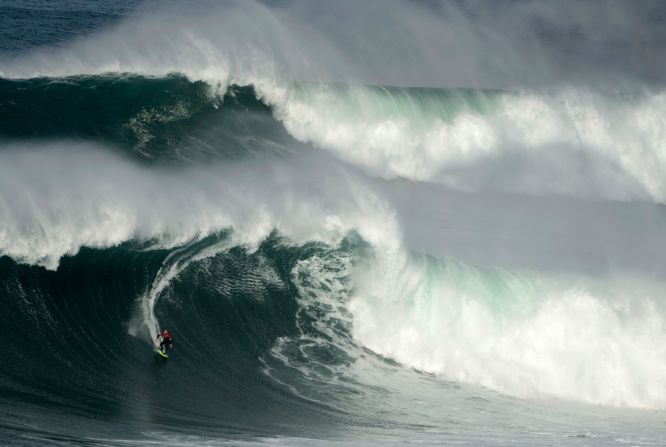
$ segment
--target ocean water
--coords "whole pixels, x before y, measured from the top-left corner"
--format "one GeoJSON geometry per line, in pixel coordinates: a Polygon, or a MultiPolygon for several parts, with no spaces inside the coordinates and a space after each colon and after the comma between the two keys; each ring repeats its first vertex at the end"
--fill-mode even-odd
{"type": "Polygon", "coordinates": [[[661,2],[571,2],[558,5],[534,2],[301,2],[297,1],[143,2],[0,1],[0,444],[11,446],[252,446],[275,445],[666,446],[666,94],[662,66],[665,11],[661,2]],[[174,349],[166,362],[155,355],[153,340],[163,327],[174,333],[174,349]]]}

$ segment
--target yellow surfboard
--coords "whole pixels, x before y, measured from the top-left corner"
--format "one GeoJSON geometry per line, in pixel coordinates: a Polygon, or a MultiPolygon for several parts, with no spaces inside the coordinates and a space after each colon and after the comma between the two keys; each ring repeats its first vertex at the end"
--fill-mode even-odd
{"type": "Polygon", "coordinates": [[[165,359],[169,357],[165,352],[160,349],[156,349],[155,352],[159,354],[161,357],[165,358],[165,359]]]}

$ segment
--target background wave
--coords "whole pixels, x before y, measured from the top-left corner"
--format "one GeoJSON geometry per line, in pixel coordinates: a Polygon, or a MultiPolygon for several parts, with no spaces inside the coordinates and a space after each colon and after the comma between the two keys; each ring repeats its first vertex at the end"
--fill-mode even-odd
{"type": "Polygon", "coordinates": [[[663,183],[663,138],[666,128],[661,117],[666,107],[663,93],[594,92],[576,89],[550,93],[477,90],[347,86],[338,84],[295,83],[271,91],[233,85],[221,91],[203,82],[189,82],[183,77],[151,78],[112,75],[101,77],[81,77],[19,81],[2,80],[0,92],[3,102],[3,135],[12,138],[40,137],[93,138],[129,148],[134,156],[186,164],[262,154],[279,154],[311,150],[302,143],[311,143],[345,161],[382,177],[434,182],[466,191],[494,190],[531,195],[562,195],[585,198],[663,202],[666,187],[663,183]]]}

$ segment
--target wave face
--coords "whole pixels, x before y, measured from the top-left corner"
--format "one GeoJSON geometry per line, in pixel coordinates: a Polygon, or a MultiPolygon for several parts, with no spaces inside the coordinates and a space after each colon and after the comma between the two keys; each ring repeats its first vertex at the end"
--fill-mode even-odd
{"type": "MultiPolygon", "coordinates": [[[[43,34],[4,43],[0,66],[0,349],[0,442],[7,445],[290,445],[452,443],[471,445],[570,445],[663,444],[663,411],[666,407],[666,307],[663,297],[666,257],[664,158],[666,95],[647,65],[641,73],[611,64],[603,71],[584,63],[588,40],[570,59],[572,79],[555,71],[565,39],[556,32],[562,9],[507,2],[508,16],[480,4],[443,2],[424,5],[393,1],[360,6],[352,18],[343,6],[293,2],[226,2],[191,6],[142,4],[134,12],[92,5],[97,18],[77,32],[53,18],[40,33],[62,40],[54,47],[37,47],[43,34]],[[532,29],[509,17],[540,19],[541,54],[516,42],[532,29]],[[153,341],[163,327],[174,332],[175,346],[167,363],[155,355],[153,341]],[[362,37],[376,28],[369,15],[406,33],[383,37],[391,49],[362,37]],[[433,56],[432,42],[449,42],[452,34],[459,38],[433,56]],[[487,24],[484,13],[495,13],[496,21],[487,24]],[[339,13],[335,22],[320,13],[339,13]]],[[[638,24],[638,14],[616,6],[616,26],[638,24]]],[[[28,7],[11,7],[13,26],[31,15],[28,7]]],[[[608,37],[597,23],[597,43],[608,37]]],[[[578,6],[583,22],[588,7],[578,6]]]]}

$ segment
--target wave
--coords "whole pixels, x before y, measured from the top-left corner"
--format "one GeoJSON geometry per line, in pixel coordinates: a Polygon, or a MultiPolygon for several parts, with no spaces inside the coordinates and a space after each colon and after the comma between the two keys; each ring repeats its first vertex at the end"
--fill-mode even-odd
{"type": "MultiPolygon", "coordinates": [[[[168,327],[177,335],[174,357],[178,365],[167,383],[176,383],[187,374],[187,394],[213,390],[228,402],[239,391],[251,414],[263,414],[267,399],[278,405],[293,405],[292,398],[311,408],[313,420],[329,417],[331,411],[370,422],[383,392],[403,394],[402,385],[416,380],[409,371],[395,371],[398,365],[437,375],[446,395],[448,382],[473,384],[525,399],[556,397],[598,404],[662,409],[665,364],[661,355],[666,337],[663,305],[658,301],[660,284],[648,287],[644,279],[631,282],[586,281],[476,267],[367,243],[353,233],[334,244],[307,242],[301,245],[275,234],[265,237],[254,249],[235,245],[231,233],[215,235],[177,250],[146,250],[131,244],[104,250],[83,249],[76,256],[64,258],[57,273],[17,266],[6,258],[2,259],[9,315],[20,315],[5,329],[14,335],[4,339],[20,341],[15,335],[26,332],[26,343],[53,331],[63,335],[47,343],[44,353],[3,342],[3,351],[24,351],[28,361],[53,361],[48,380],[36,373],[18,380],[13,369],[4,372],[15,378],[3,388],[19,393],[16,383],[29,390],[40,385],[53,390],[42,397],[44,406],[68,402],[67,359],[72,355],[84,367],[80,373],[85,392],[100,402],[91,406],[104,413],[104,405],[138,407],[146,399],[139,387],[114,397],[114,389],[126,387],[125,380],[141,380],[155,327],[168,327]],[[257,376],[259,388],[230,391],[240,376],[257,376]],[[105,380],[88,382],[86,370],[100,367],[105,380]],[[32,276],[33,289],[25,290],[21,277],[32,276]],[[80,317],[86,318],[84,326],[74,329],[80,317]],[[123,369],[122,379],[114,379],[117,368],[123,369]]],[[[173,392],[152,409],[160,413],[176,407],[183,418],[202,412],[201,405],[212,405],[232,421],[227,406],[205,399],[196,404],[173,392]]]]}
{"type": "MultiPolygon", "coordinates": [[[[666,185],[663,178],[666,95],[658,86],[592,87],[582,84],[517,87],[470,81],[471,88],[425,87],[405,69],[393,79],[383,57],[364,59],[344,51],[345,37],[300,20],[288,4],[274,7],[252,2],[225,2],[222,9],[196,5],[182,15],[145,10],[114,27],[56,48],[38,49],[1,62],[0,73],[0,281],[6,313],[0,328],[0,353],[14,360],[0,372],[0,390],[12,403],[1,409],[20,421],[36,407],[45,413],[112,419],[132,433],[154,429],[187,434],[248,433],[295,437],[329,430],[395,437],[394,426],[412,432],[470,431],[507,425],[486,409],[512,407],[524,425],[554,431],[547,407],[561,399],[607,406],[666,409],[666,310],[661,299],[666,258],[662,248],[666,185]],[[170,328],[176,335],[174,358],[166,366],[149,361],[157,329],[170,328]]],[[[413,52],[419,73],[442,67],[424,52],[413,52]]],[[[388,1],[385,14],[399,21],[403,3],[388,1]]],[[[424,50],[428,32],[400,47],[424,50]]],[[[404,16],[431,25],[421,8],[404,16]]]]}
{"type": "Polygon", "coordinates": [[[150,342],[128,335],[128,323],[135,316],[137,291],[148,289],[167,253],[163,251],[138,251],[130,246],[104,250],[85,249],[64,261],[57,272],[17,265],[7,258],[0,259],[3,292],[7,294],[3,305],[8,321],[0,330],[3,336],[0,352],[9,356],[21,355],[0,371],[0,387],[3,397],[4,427],[18,427],[19,433],[27,430],[19,423],[13,425],[11,420],[45,414],[28,433],[35,440],[70,439],[59,434],[66,426],[70,437],[76,432],[77,439],[98,437],[104,433],[102,420],[115,423],[114,438],[127,433],[132,438],[145,429],[203,436],[224,432],[281,433],[303,433],[306,427],[320,426],[325,433],[326,420],[336,410],[292,396],[262,372],[261,358],[277,337],[294,333],[295,304],[289,290],[289,277],[278,264],[281,260],[287,264],[300,254],[274,248],[269,241],[250,255],[240,249],[221,255],[183,271],[162,296],[157,311],[162,323],[176,334],[174,358],[166,365],[153,361],[150,342]],[[220,282],[218,275],[223,275],[226,287],[235,281],[239,288],[226,290],[207,287],[220,282]],[[307,418],[300,422],[298,412],[307,412],[307,418]],[[64,422],[81,420],[76,428],[64,422]],[[245,268],[239,272],[238,262],[243,262],[245,268]]]}
{"type": "Polygon", "coordinates": [[[399,234],[390,212],[374,194],[351,176],[322,161],[305,158],[284,161],[267,159],[179,171],[172,168],[153,169],[139,166],[117,155],[93,145],[81,143],[54,143],[36,148],[26,142],[0,150],[0,166],[2,187],[3,227],[0,233],[0,252],[21,261],[54,269],[63,255],[75,253],[82,246],[98,248],[112,247],[126,241],[145,243],[152,247],[172,248],[232,228],[237,244],[254,247],[276,228],[294,241],[335,241],[354,228],[371,241],[377,241],[383,231],[399,234]]]}
{"type": "Polygon", "coordinates": [[[338,84],[290,83],[276,89],[232,85],[221,92],[202,82],[189,82],[182,77],[148,78],[132,76],[109,76],[1,82],[0,93],[4,101],[2,134],[9,138],[32,137],[98,138],[125,147],[138,158],[187,163],[244,157],[265,153],[282,155],[296,151],[313,151],[306,142],[374,175],[438,183],[465,191],[493,190],[537,196],[557,195],[598,199],[663,202],[666,192],[663,177],[663,137],[666,130],[660,117],[666,106],[664,93],[600,93],[570,89],[552,93],[352,86],[338,84]]]}
{"type": "MultiPolygon", "coordinates": [[[[156,80],[100,82],[101,92],[89,94],[90,81],[74,81],[82,102],[91,97],[97,104],[82,135],[98,134],[101,123],[95,123],[95,113],[114,114],[115,99],[128,102],[119,107],[124,114],[136,102],[133,115],[117,115],[114,142],[132,142],[136,150],[155,157],[159,137],[179,147],[180,158],[186,158],[198,146],[205,155],[213,139],[229,139],[229,147],[241,147],[253,153],[270,149],[281,152],[292,143],[280,125],[271,127],[264,113],[269,109],[292,137],[310,143],[378,176],[434,182],[465,190],[497,190],[532,195],[561,195],[599,199],[664,202],[666,194],[662,177],[665,127],[661,117],[666,107],[664,89],[630,83],[594,88],[584,84],[551,84],[529,88],[512,86],[502,91],[483,89],[493,85],[490,81],[473,90],[363,87],[380,83],[386,67],[368,54],[349,54],[346,48],[365,48],[356,42],[356,32],[341,36],[313,18],[310,9],[301,5],[267,6],[259,3],[230,1],[218,5],[204,4],[183,11],[176,5],[158,13],[142,9],[113,28],[76,40],[61,48],[37,49],[4,62],[0,76],[8,79],[65,78],[87,75],[126,74],[160,79],[178,73],[193,82],[156,80]],[[190,126],[209,127],[212,119],[230,132],[213,131],[202,142],[190,126]],[[240,102],[254,114],[227,113],[234,97],[241,96],[240,102]],[[228,106],[216,114],[217,100],[210,98],[216,94],[228,106]],[[271,135],[254,136],[253,130],[271,128],[271,135]],[[250,131],[245,123],[256,118],[260,123],[250,131]],[[237,90],[234,86],[253,86],[250,90],[237,90]],[[374,76],[362,76],[365,66],[374,76]],[[260,102],[254,102],[248,95],[253,93],[260,102]]],[[[438,59],[426,54],[427,31],[450,22],[449,12],[434,14],[426,8],[406,8],[402,2],[392,2],[383,9],[383,19],[403,27],[411,23],[421,23],[424,29],[395,47],[413,49],[414,65],[422,73],[438,59]]],[[[528,62],[516,66],[527,73],[528,62]]],[[[373,48],[386,60],[383,49],[373,48]]],[[[499,43],[503,38],[488,31],[499,43]]],[[[447,73],[441,66],[432,72],[447,73]]],[[[14,91],[15,83],[4,88],[14,91]]]]}
{"type": "MultiPolygon", "coordinates": [[[[173,292],[173,283],[239,248],[252,255],[276,233],[286,246],[302,247],[318,242],[332,252],[300,258],[287,266],[298,314],[299,335],[276,339],[272,360],[263,359],[265,373],[301,397],[319,394],[284,378],[284,367],[318,383],[326,379],[307,355],[333,356],[334,360],[326,368],[343,382],[349,379],[348,365],[357,363],[365,348],[411,367],[457,381],[476,384],[521,397],[551,396],[610,405],[663,408],[663,363],[647,352],[658,352],[664,341],[663,311],[651,286],[650,274],[642,266],[638,285],[613,288],[602,279],[597,287],[578,272],[571,278],[559,278],[557,274],[511,273],[424,257],[405,244],[405,235],[414,219],[418,221],[423,247],[433,247],[441,239],[460,238],[440,225],[454,199],[469,203],[457,206],[462,227],[469,231],[480,213],[465,217],[479,200],[491,219],[502,216],[483,196],[447,197],[452,192],[433,192],[443,200],[443,215],[433,211],[432,188],[419,200],[421,185],[381,183],[326,156],[325,152],[313,151],[225,160],[202,166],[145,165],[100,144],[38,140],[4,145],[0,153],[0,203],[4,220],[0,233],[0,253],[17,261],[54,270],[85,247],[99,249],[119,247],[140,253],[170,253],[139,291],[126,327],[129,334],[148,341],[164,323],[159,310],[162,299],[177,305],[181,292],[173,292]],[[353,233],[369,248],[352,254],[336,252],[353,233]],[[424,219],[412,206],[420,204],[436,215],[433,220],[424,219]],[[574,335],[585,321],[585,341],[574,335]],[[402,194],[410,200],[408,209],[396,198],[402,194]]],[[[582,234],[576,254],[599,249],[583,240],[593,234],[600,238],[595,222],[609,227],[601,249],[607,256],[627,240],[646,245],[635,233],[644,227],[647,240],[657,217],[650,209],[645,222],[626,227],[602,206],[558,205],[563,218],[591,219],[589,235],[582,234]]],[[[658,254],[647,260],[616,264],[613,279],[639,265],[656,268],[663,261],[658,254]]],[[[518,220],[537,222],[544,210],[511,206],[518,220]]],[[[545,216],[535,237],[537,241],[551,234],[545,216]]],[[[211,285],[211,293],[229,286],[228,277],[211,285]]],[[[453,249],[444,243],[440,258],[449,257],[453,249]]],[[[625,207],[617,211],[639,216],[638,210],[625,207]]],[[[275,276],[258,266],[260,279],[275,276]]],[[[367,380],[355,378],[358,388],[368,385],[367,380]]],[[[534,253],[528,238],[521,243],[534,253]]],[[[476,245],[467,237],[468,251],[476,245]]],[[[539,260],[552,256],[542,251],[539,260]]],[[[492,244],[484,235],[478,241],[492,244]]]]}
{"type": "MultiPolygon", "coordinates": [[[[584,4],[537,6],[523,3],[483,4],[475,2],[434,2],[416,3],[398,0],[368,1],[360,5],[350,0],[330,4],[326,2],[271,2],[224,0],[185,5],[149,1],[128,12],[120,23],[105,28],[84,36],[81,30],[61,27],[52,34],[70,40],[50,47],[37,48],[13,58],[5,56],[0,72],[1,77],[69,76],[87,73],[127,72],[160,76],[173,72],[226,85],[234,79],[356,81],[366,84],[486,88],[553,85],[568,83],[588,85],[663,82],[662,67],[658,60],[661,31],[661,7],[653,3],[630,6],[615,4],[603,9],[584,4]]],[[[112,14],[121,13],[135,2],[105,8],[112,14]]],[[[27,36],[21,40],[24,45],[31,40],[27,36]]]]}
{"type": "Polygon", "coordinates": [[[665,128],[659,117],[666,107],[665,94],[605,94],[569,89],[554,93],[347,87],[325,87],[319,88],[296,88],[285,100],[275,99],[276,115],[296,139],[312,142],[346,161],[363,167],[373,174],[389,178],[402,177],[410,180],[436,182],[459,189],[476,191],[489,189],[533,195],[560,195],[622,200],[643,200],[663,202],[666,189],[661,176],[665,160],[661,158],[665,128]]]}

